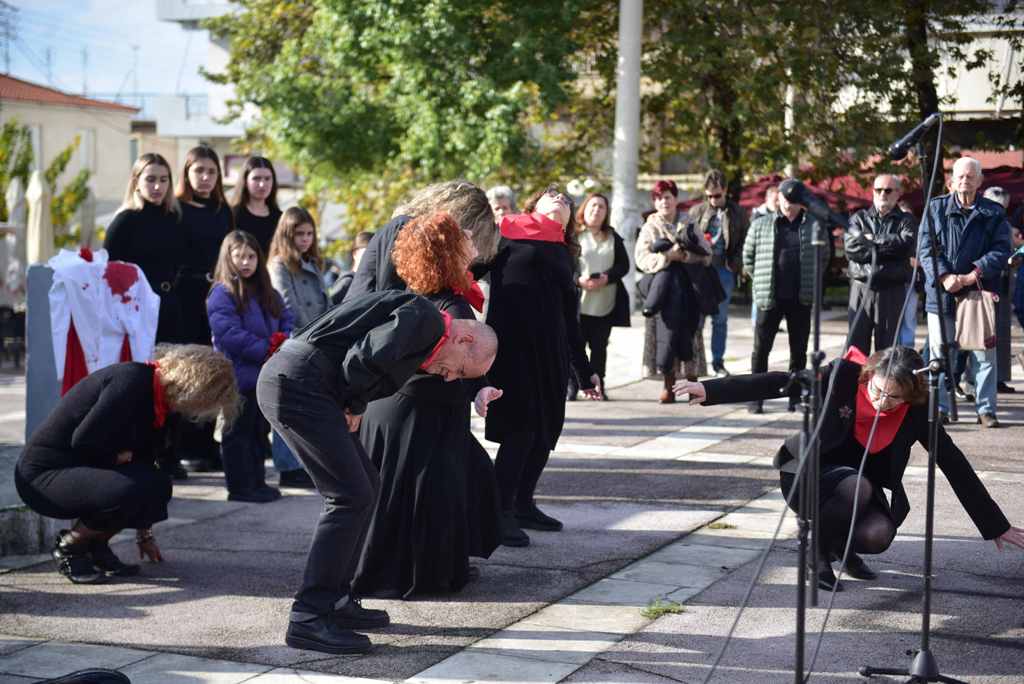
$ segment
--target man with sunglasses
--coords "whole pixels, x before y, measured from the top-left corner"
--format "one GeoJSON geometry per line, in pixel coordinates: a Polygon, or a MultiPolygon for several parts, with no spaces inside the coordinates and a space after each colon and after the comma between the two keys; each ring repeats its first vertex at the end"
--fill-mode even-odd
{"type": "Polygon", "coordinates": [[[749,225],[746,213],[740,206],[726,197],[726,177],[721,170],[713,169],[705,174],[704,189],[705,201],[691,208],[689,212],[689,221],[694,224],[697,231],[707,237],[712,246],[712,265],[717,271],[725,296],[712,320],[712,361],[713,369],[718,377],[725,377],[729,375],[724,365],[724,358],[728,327],[728,311],[737,276],[742,267],[742,249],[749,225]]]}
{"type": "Polygon", "coordinates": [[[866,352],[870,351],[873,331],[875,350],[884,349],[900,341],[894,337],[900,328],[902,307],[912,274],[910,259],[914,254],[916,235],[913,216],[899,208],[898,203],[902,193],[902,185],[899,176],[883,174],[876,177],[873,184],[873,205],[854,214],[845,236],[845,248],[850,279],[850,295],[848,311],[850,330],[850,344],[866,352]]]}

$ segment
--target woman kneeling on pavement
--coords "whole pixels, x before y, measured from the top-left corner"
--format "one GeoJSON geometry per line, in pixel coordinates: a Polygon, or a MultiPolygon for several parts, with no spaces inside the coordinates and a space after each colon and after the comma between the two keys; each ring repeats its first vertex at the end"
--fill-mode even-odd
{"type": "MultiPolygon", "coordinates": [[[[823,369],[823,389],[832,384],[831,394],[822,409],[820,503],[822,542],[820,548],[818,586],[831,591],[838,583],[830,563],[842,557],[850,524],[855,515],[856,524],[844,572],[855,578],[869,580],[877,576],[856,553],[879,554],[888,549],[911,508],[902,481],[914,442],[928,448],[929,429],[926,382],[921,357],[911,348],[895,346],[866,357],[856,346],[823,369]],[[865,449],[868,453],[862,476],[857,477],[865,449]],[[891,491],[891,505],[882,492],[883,488],[891,491]]],[[[963,507],[985,539],[994,541],[1000,551],[1006,543],[1024,548],[1024,530],[1011,526],[961,451],[940,424],[938,428],[937,462],[963,507]]],[[[749,402],[781,397],[791,385],[789,372],[769,372],[700,382],[680,381],[673,387],[678,397],[688,393],[691,403],[703,405],[749,402]]],[[[782,493],[788,498],[796,477],[801,435],[788,437],[775,456],[782,493]]],[[[796,512],[799,504],[795,495],[789,505],[796,512]]],[[[798,386],[789,388],[793,400],[799,392],[798,386]]]]}
{"type": "Polygon", "coordinates": [[[169,477],[154,466],[154,453],[167,437],[165,426],[169,414],[197,422],[214,420],[221,412],[229,425],[237,412],[238,396],[232,365],[222,354],[204,345],[158,346],[154,363],[118,363],[90,374],[71,389],[33,433],[16,465],[14,480],[19,495],[30,509],[48,518],[77,519],[70,530],[60,530],[53,552],[60,573],[74,583],[96,583],[110,575],[127,576],[138,574],[139,566],[124,563],[111,551],[108,541],[122,529],[135,528],[140,557],[157,563],[164,560],[150,528],[167,517],[167,507],[172,491],[169,477]]]}

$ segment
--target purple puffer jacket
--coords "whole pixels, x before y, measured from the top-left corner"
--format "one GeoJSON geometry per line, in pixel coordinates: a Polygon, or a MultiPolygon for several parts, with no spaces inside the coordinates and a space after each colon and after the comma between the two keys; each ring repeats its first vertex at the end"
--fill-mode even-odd
{"type": "MultiPolygon", "coordinates": [[[[289,336],[293,327],[293,315],[282,303],[283,313],[279,319],[264,314],[255,298],[250,298],[248,306],[242,314],[237,312],[235,302],[227,288],[220,284],[215,284],[207,298],[207,311],[213,338],[213,346],[227,356],[233,364],[239,391],[244,392],[254,390],[260,370],[267,357],[272,334],[279,331],[289,336]]],[[[280,298],[275,291],[274,296],[280,298]]]]}

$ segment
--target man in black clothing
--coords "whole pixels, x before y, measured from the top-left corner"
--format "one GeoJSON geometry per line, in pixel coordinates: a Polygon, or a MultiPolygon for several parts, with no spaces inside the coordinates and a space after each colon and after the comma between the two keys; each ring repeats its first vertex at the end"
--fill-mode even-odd
{"type": "Polygon", "coordinates": [[[446,381],[483,376],[493,362],[498,343],[492,329],[480,321],[448,318],[426,299],[410,293],[388,291],[355,297],[327,311],[289,340],[262,366],[256,394],[265,416],[306,469],[326,503],[314,533],[301,587],[292,606],[286,640],[288,646],[337,654],[367,652],[371,641],[352,629],[388,626],[389,618],[385,611],[364,609],[350,593],[350,584],[375,504],[380,478],[356,437],[362,413],[370,401],[392,395],[417,371],[443,376],[446,381]]]}
{"type": "Polygon", "coordinates": [[[914,255],[916,236],[913,216],[897,207],[902,191],[900,177],[884,173],[875,178],[873,186],[873,206],[858,212],[853,216],[845,236],[845,252],[849,262],[850,294],[848,313],[850,329],[849,343],[867,354],[871,353],[871,338],[873,329],[875,350],[884,349],[900,341],[896,336],[902,321],[902,308],[912,273],[909,259],[914,255]]]}

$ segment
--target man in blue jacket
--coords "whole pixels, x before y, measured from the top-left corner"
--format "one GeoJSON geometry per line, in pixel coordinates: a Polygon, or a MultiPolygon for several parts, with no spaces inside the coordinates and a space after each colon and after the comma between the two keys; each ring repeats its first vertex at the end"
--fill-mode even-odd
{"type": "MultiPolygon", "coordinates": [[[[1000,274],[1010,253],[1009,225],[1003,207],[997,203],[979,196],[977,191],[983,181],[980,162],[970,157],[960,157],[953,166],[950,194],[934,198],[926,208],[926,225],[922,232],[918,257],[926,277],[926,309],[928,317],[929,344],[933,355],[938,354],[940,346],[940,319],[946,328],[947,339],[951,344],[955,338],[955,314],[957,294],[979,287],[987,291],[998,292],[1000,274]],[[937,276],[942,293],[941,304],[936,298],[932,257],[932,229],[937,239],[937,276]]],[[[981,351],[971,351],[969,361],[975,365],[977,423],[987,427],[999,427],[996,411],[996,351],[995,347],[981,351]]],[[[940,384],[940,409],[944,419],[948,412],[948,399],[944,384],[940,384]]]]}

